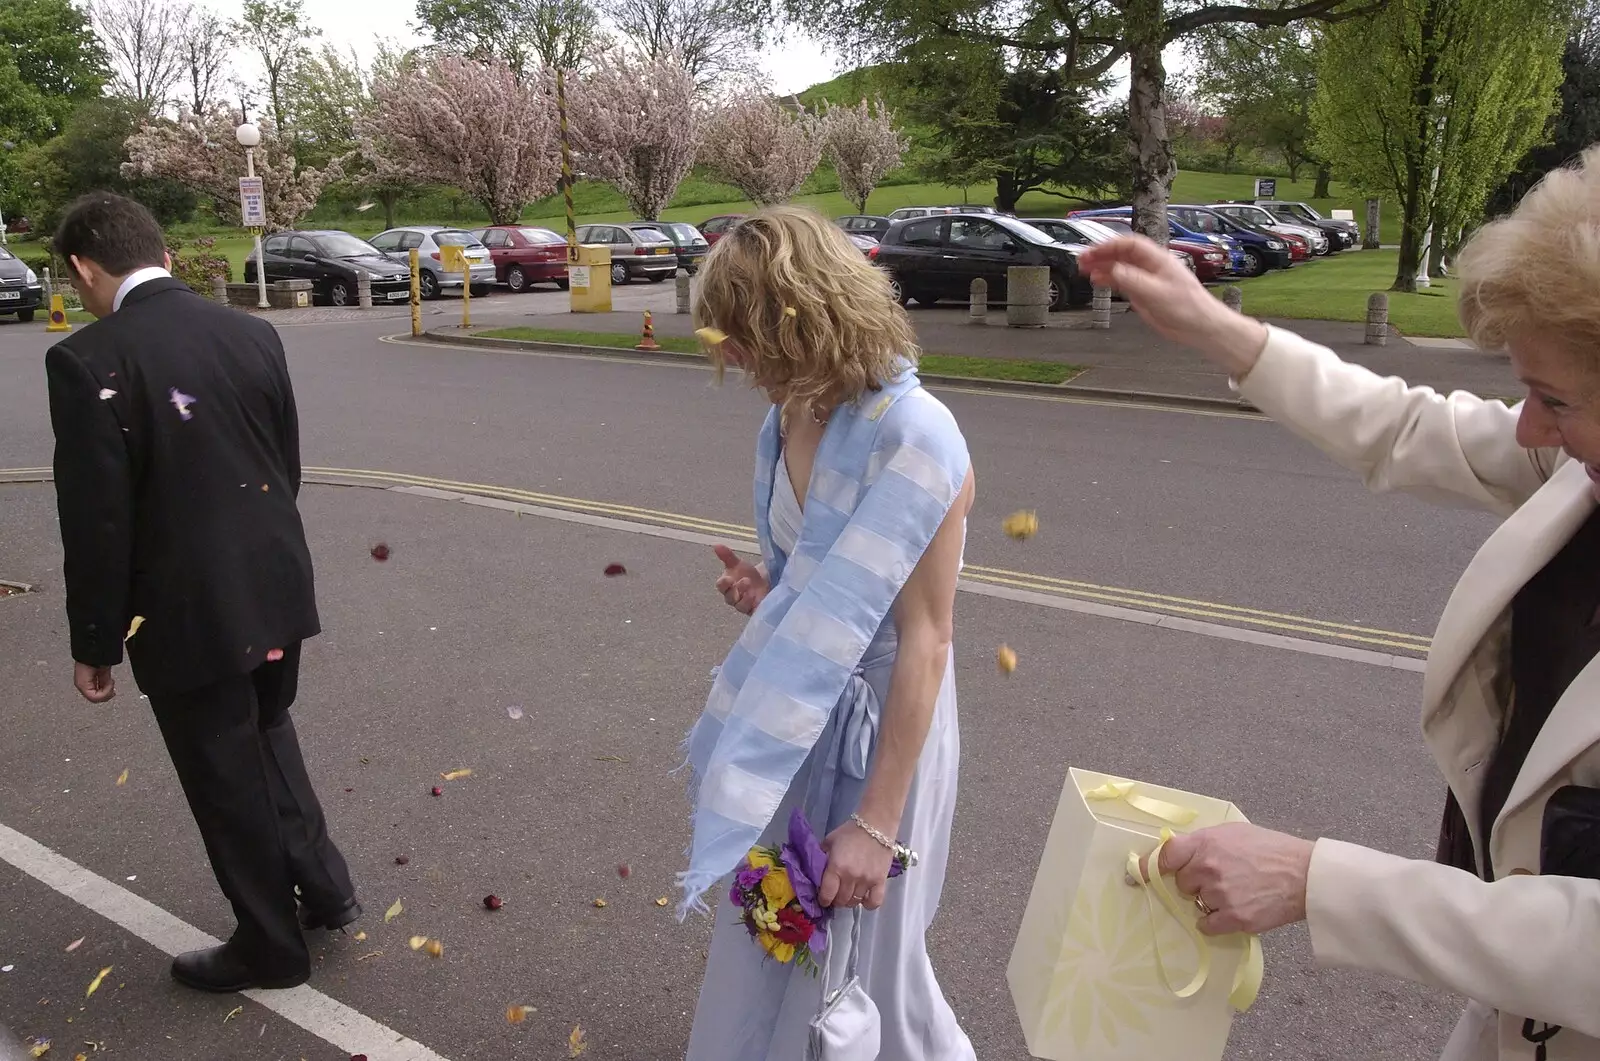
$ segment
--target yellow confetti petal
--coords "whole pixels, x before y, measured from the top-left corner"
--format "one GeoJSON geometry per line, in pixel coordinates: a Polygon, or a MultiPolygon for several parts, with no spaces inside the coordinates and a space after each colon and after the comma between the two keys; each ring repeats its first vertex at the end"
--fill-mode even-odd
{"type": "Polygon", "coordinates": [[[797,318],[797,308],[790,306],[785,306],[783,309],[783,315],[787,318],[797,318]]]}
{"type": "Polygon", "coordinates": [[[1020,510],[1011,514],[1003,521],[1002,528],[1006,535],[1016,540],[1026,540],[1032,537],[1037,533],[1039,524],[1036,512],[1029,510],[1020,510]]]}
{"type": "Polygon", "coordinates": [[[462,768],[443,773],[440,775],[444,780],[451,781],[471,776],[473,772],[471,768],[462,768]]]}
{"type": "Polygon", "coordinates": [[[124,638],[125,642],[129,641],[136,634],[143,624],[146,619],[142,616],[135,615],[132,619],[128,630],[124,638]]]}
{"type": "Polygon", "coordinates": [[[106,977],[112,971],[113,967],[106,967],[99,971],[89,985],[86,992],[86,997],[92,996],[99,988],[106,977]]]}
{"type": "Polygon", "coordinates": [[[443,953],[443,945],[441,940],[434,939],[428,941],[425,945],[424,949],[427,954],[434,958],[441,958],[443,953]]]}
{"type": "Polygon", "coordinates": [[[506,1018],[509,1024],[519,1024],[524,1022],[530,1014],[534,1012],[533,1007],[513,1004],[507,1007],[506,1018]]]}
{"type": "Polygon", "coordinates": [[[568,1042],[569,1058],[577,1058],[583,1054],[588,1045],[585,1033],[580,1025],[576,1025],[570,1034],[568,1042]]]}
{"type": "Polygon", "coordinates": [[[716,346],[726,341],[728,335],[720,330],[712,327],[704,327],[696,330],[695,335],[704,343],[711,346],[716,346]]]}
{"type": "Polygon", "coordinates": [[[1013,673],[1017,666],[1018,660],[1016,652],[1006,645],[1001,645],[997,651],[997,667],[1000,673],[1007,675],[1013,673]]]}
{"type": "Polygon", "coordinates": [[[37,1041],[30,1051],[31,1058],[41,1058],[51,1050],[51,1044],[49,1040],[45,1039],[37,1041]]]}
{"type": "Polygon", "coordinates": [[[237,1006],[226,1014],[223,1023],[226,1023],[243,1012],[243,1006],[237,1006]]]}
{"type": "Polygon", "coordinates": [[[367,934],[363,931],[358,931],[353,938],[358,942],[365,942],[368,938],[367,934]]]}
{"type": "Polygon", "coordinates": [[[129,777],[129,769],[125,768],[121,773],[116,781],[116,785],[120,787],[125,785],[129,777]]]}
{"type": "Polygon", "coordinates": [[[415,951],[419,950],[428,942],[428,938],[424,936],[412,936],[409,941],[410,948],[415,951]]]}
{"type": "Polygon", "coordinates": [[[402,913],[403,909],[401,900],[397,899],[388,909],[383,917],[386,924],[391,922],[402,913]]]}
{"type": "Polygon", "coordinates": [[[87,1055],[83,1053],[79,1053],[75,1056],[74,1061],[88,1061],[87,1055]]]}
{"type": "Polygon", "coordinates": [[[662,897],[657,899],[655,904],[659,907],[665,907],[669,905],[669,897],[662,897]]]}

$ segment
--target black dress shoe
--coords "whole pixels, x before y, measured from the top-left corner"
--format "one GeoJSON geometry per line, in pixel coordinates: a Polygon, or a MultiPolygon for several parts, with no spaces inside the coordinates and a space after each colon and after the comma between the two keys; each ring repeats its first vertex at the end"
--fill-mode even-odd
{"type": "Polygon", "coordinates": [[[263,974],[251,969],[227,944],[213,948],[185,953],[174,959],[171,969],[173,978],[188,987],[211,992],[226,993],[258,988],[273,989],[286,989],[305,983],[309,978],[309,969],[288,975],[274,974],[263,974]]]}
{"type": "Polygon", "coordinates": [[[351,898],[342,906],[332,911],[318,911],[308,906],[302,905],[299,912],[299,921],[302,928],[308,931],[319,929],[338,930],[352,923],[360,917],[363,911],[361,906],[355,898],[351,898]]]}

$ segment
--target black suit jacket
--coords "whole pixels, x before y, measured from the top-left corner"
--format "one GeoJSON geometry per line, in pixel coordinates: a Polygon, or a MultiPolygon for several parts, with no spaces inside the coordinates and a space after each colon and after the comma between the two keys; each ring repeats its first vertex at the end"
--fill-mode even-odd
{"type": "Polygon", "coordinates": [[[182,692],[255,669],[270,651],[319,633],[311,560],[296,502],[301,476],[296,408],[282,345],[272,325],[202,298],[175,278],[146,281],[128,293],[119,311],[76,332],[47,351],[46,370],[56,448],[54,465],[73,656],[80,663],[108,667],[122,660],[124,638],[135,615],[144,620],[127,644],[136,679],[147,692],[182,692]]]}

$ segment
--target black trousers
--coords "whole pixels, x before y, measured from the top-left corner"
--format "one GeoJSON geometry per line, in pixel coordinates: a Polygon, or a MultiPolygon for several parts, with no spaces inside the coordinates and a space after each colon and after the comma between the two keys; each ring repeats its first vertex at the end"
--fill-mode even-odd
{"type": "Polygon", "coordinates": [[[239,925],[229,945],[259,975],[290,975],[308,971],[309,955],[297,918],[295,888],[306,905],[315,910],[339,910],[354,896],[346,862],[329,838],[321,808],[306,770],[289,710],[296,696],[301,645],[285,646],[283,660],[263,664],[254,671],[180,694],[151,695],[151,704],[221,889],[232,905],[239,925]]]}

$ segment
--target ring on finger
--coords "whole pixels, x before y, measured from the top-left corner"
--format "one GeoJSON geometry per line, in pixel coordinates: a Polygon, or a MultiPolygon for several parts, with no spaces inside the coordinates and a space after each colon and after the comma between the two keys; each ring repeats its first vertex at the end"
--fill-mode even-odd
{"type": "Polygon", "coordinates": [[[1194,897],[1194,901],[1203,916],[1209,916],[1216,912],[1214,908],[1210,907],[1202,897],[1198,894],[1194,897]]]}

